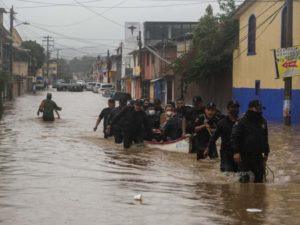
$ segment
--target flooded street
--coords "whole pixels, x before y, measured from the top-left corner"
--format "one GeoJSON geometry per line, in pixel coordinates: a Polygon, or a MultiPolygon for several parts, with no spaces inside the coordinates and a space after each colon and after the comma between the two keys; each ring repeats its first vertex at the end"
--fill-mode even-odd
{"type": "Polygon", "coordinates": [[[53,92],[53,100],[62,107],[61,118],[53,123],[44,123],[36,115],[38,106],[47,93],[24,96],[8,103],[4,117],[0,124],[0,225],[59,225],[63,224],[82,225],[104,224],[109,225],[131,224],[136,225],[156,225],[176,224],[180,225],[217,224],[300,224],[300,127],[285,128],[280,124],[269,124],[271,152],[268,165],[274,173],[274,179],[270,170],[267,178],[271,181],[266,184],[239,184],[236,177],[232,175],[225,176],[219,172],[219,162],[206,160],[197,162],[194,155],[178,154],[143,148],[134,148],[124,152],[122,145],[116,145],[111,141],[102,139],[102,128],[99,126],[97,133],[92,131],[101,109],[106,106],[106,99],[97,94],[89,92],[76,93],[70,92],[53,92]],[[247,208],[260,208],[263,212],[253,213],[247,212],[247,208]],[[133,196],[142,193],[143,202],[134,201],[133,196]]]}

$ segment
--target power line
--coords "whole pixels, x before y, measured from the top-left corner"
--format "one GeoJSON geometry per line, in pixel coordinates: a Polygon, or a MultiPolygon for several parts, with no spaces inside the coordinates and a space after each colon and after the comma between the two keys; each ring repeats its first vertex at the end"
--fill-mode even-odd
{"type": "MultiPolygon", "coordinates": [[[[183,3],[171,4],[157,5],[153,5],[135,6],[119,6],[113,8],[120,9],[138,9],[157,8],[173,7],[184,6],[189,6],[205,4],[210,3],[217,3],[217,1],[215,0],[206,0],[208,1],[203,1],[195,3],[183,3]]],[[[81,7],[80,5],[68,4],[51,4],[47,5],[29,6],[24,6],[16,7],[19,9],[27,9],[53,7],[81,7]]],[[[102,9],[107,9],[111,7],[112,6],[96,6],[88,5],[88,7],[102,9]]]]}
{"type": "MultiPolygon", "coordinates": [[[[264,21],[261,23],[259,27],[260,27],[267,21],[271,19],[271,21],[269,23],[255,39],[256,40],[258,40],[261,36],[274,21],[277,16],[282,8],[284,7],[284,4],[278,9],[264,21]]],[[[242,54],[248,50],[248,47],[246,48],[237,55],[234,59],[235,60],[241,56],[242,54]]],[[[245,40],[244,38],[243,42],[245,40]]],[[[249,36],[248,34],[247,37],[249,36]]]]}
{"type": "Polygon", "coordinates": [[[109,17],[104,16],[103,13],[99,13],[96,11],[85,5],[81,3],[77,0],[74,0],[74,2],[75,2],[81,6],[94,14],[99,16],[112,23],[119,26],[124,27],[123,25],[113,20],[108,18],[109,17]]]}
{"type": "MultiPolygon", "coordinates": [[[[36,1],[28,0],[17,0],[17,1],[30,3],[43,4],[53,4],[53,3],[47,2],[36,1]]],[[[92,1],[80,2],[83,3],[90,3],[104,1],[102,0],[98,1],[100,0],[90,0],[92,1]]],[[[63,3],[66,4],[73,4],[71,3],[63,3]]],[[[60,4],[58,3],[54,3],[55,4],[60,4]]]]}

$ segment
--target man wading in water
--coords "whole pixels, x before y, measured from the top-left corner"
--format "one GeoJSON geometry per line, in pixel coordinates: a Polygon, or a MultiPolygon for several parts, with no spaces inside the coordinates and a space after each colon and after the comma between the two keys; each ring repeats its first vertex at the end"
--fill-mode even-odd
{"type": "Polygon", "coordinates": [[[250,181],[250,175],[246,172],[251,171],[254,175],[254,183],[262,183],[264,179],[265,173],[265,167],[268,157],[270,150],[268,140],[268,129],[266,120],[262,117],[262,109],[264,108],[259,100],[253,100],[249,102],[248,109],[244,117],[243,117],[237,122],[233,128],[231,136],[231,146],[233,150],[234,154],[234,161],[239,164],[239,168],[242,173],[239,181],[244,183],[250,181]]]}
{"type": "Polygon", "coordinates": [[[58,111],[62,110],[62,108],[57,106],[57,105],[54,101],[50,100],[52,99],[52,95],[51,93],[47,93],[47,95],[46,99],[42,101],[37,112],[37,116],[39,116],[39,113],[42,112],[43,114],[42,118],[43,118],[44,121],[54,121],[54,111],[56,112],[58,119],[60,119],[60,115],[59,115],[58,111]]]}

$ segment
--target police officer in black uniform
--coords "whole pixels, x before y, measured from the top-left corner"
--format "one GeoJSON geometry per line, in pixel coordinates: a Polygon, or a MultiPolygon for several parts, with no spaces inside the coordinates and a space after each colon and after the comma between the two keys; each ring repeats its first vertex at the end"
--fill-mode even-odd
{"type": "Polygon", "coordinates": [[[132,107],[127,106],[123,108],[121,112],[116,115],[109,124],[109,128],[119,121],[123,120],[122,128],[123,140],[123,144],[125,149],[129,148],[132,144],[133,142],[136,143],[142,143],[143,141],[144,136],[145,132],[149,131],[150,127],[149,127],[147,118],[146,114],[142,109],[142,102],[138,99],[134,102],[134,106],[132,107]]]}
{"type": "Polygon", "coordinates": [[[100,114],[96,122],[96,124],[94,128],[94,131],[96,131],[102,119],[104,120],[103,122],[103,126],[104,138],[109,138],[107,137],[111,136],[111,133],[106,133],[106,129],[108,124],[108,119],[109,115],[111,112],[115,107],[115,100],[111,99],[109,99],[108,102],[108,107],[103,109],[100,114]]]}
{"type": "Polygon", "coordinates": [[[209,151],[213,149],[215,146],[217,140],[220,136],[222,141],[221,144],[220,153],[221,161],[220,170],[223,172],[237,172],[238,170],[238,166],[236,162],[234,162],[233,157],[233,151],[231,147],[230,139],[232,131],[233,125],[237,122],[239,113],[239,108],[240,106],[238,102],[234,100],[232,100],[228,102],[227,107],[228,115],[226,116],[217,123],[217,129],[212,135],[209,142],[208,149],[205,153],[205,158],[209,153],[209,151]]]}
{"type": "MultiPolygon", "coordinates": [[[[265,166],[270,150],[268,140],[268,129],[266,120],[263,118],[262,113],[263,107],[261,101],[257,100],[253,100],[249,102],[248,109],[244,117],[239,120],[235,125],[232,132],[231,138],[231,142],[232,148],[234,152],[234,160],[239,163],[239,167],[240,171],[245,172],[251,171],[254,175],[254,182],[260,183],[263,182],[265,173],[265,166]]],[[[239,180],[242,182],[248,182],[250,177],[248,173],[243,173],[239,180]]]]}
{"type": "MultiPolygon", "coordinates": [[[[114,137],[115,143],[120,144],[121,144],[123,140],[122,129],[123,125],[123,121],[121,120],[117,122],[112,126],[111,125],[110,129],[107,129],[106,132],[110,132],[112,133],[114,137]]],[[[117,114],[121,112],[124,107],[126,107],[127,101],[127,99],[125,98],[121,98],[119,101],[119,106],[113,109],[109,115],[108,118],[108,124],[110,124],[112,120],[117,114]]]]}
{"type": "Polygon", "coordinates": [[[149,103],[148,106],[147,110],[145,111],[147,116],[148,123],[151,129],[148,132],[146,131],[144,139],[146,140],[155,141],[162,141],[163,139],[163,135],[161,130],[160,129],[160,117],[156,111],[155,110],[155,106],[153,103],[149,103]]]}
{"type": "MultiPolygon", "coordinates": [[[[217,126],[218,118],[216,117],[216,113],[217,111],[216,106],[213,102],[209,102],[205,107],[204,113],[198,116],[195,122],[194,131],[196,135],[195,136],[195,147],[197,155],[197,160],[205,158],[205,154],[204,154],[207,149],[210,138],[215,130],[217,126]]],[[[218,156],[216,146],[213,146],[209,152],[209,157],[212,158],[217,158],[218,156]]]]}

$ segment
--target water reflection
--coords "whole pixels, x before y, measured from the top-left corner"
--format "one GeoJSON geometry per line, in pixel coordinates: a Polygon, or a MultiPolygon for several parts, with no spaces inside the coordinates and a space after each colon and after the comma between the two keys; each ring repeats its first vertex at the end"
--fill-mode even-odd
{"type": "Polygon", "coordinates": [[[227,175],[219,173],[219,162],[207,160],[198,163],[193,155],[170,153],[152,149],[136,148],[124,151],[121,145],[116,145],[110,140],[103,140],[100,127],[98,133],[94,133],[92,129],[100,111],[106,104],[106,99],[90,92],[76,93],[53,92],[53,99],[62,106],[61,119],[51,123],[45,123],[35,117],[37,108],[45,93],[21,97],[10,103],[3,119],[0,124],[0,224],[28,224],[33,225],[50,224],[186,224],[297,224],[300,219],[298,213],[300,209],[299,198],[300,172],[299,127],[285,129],[279,124],[270,124],[270,135],[271,153],[268,166],[274,171],[275,181],[265,184],[237,184],[237,177],[231,174],[227,175]],[[132,197],[139,193],[143,193],[143,202],[137,202],[132,197]],[[263,211],[259,213],[248,213],[246,208],[257,208],[263,211]]]}

